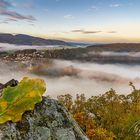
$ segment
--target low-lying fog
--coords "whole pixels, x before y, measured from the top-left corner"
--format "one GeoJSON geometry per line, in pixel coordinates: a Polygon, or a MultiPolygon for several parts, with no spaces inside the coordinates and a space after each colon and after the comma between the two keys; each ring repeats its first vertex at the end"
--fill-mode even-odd
{"type": "MultiPolygon", "coordinates": [[[[56,45],[55,46],[53,45],[48,45],[44,46],[46,45],[42,46],[37,46],[33,45],[35,46],[25,45],[17,45],[4,43],[0,43],[0,51],[9,51],[16,50],[31,49],[37,49],[40,50],[47,49],[51,48],[49,49],[54,48],[60,48],[65,46],[56,45]]],[[[64,47],[68,47],[70,46],[66,46],[64,47]]]]}
{"type": "Polygon", "coordinates": [[[122,56],[127,57],[125,56],[134,57],[140,57],[140,52],[120,52],[106,51],[99,52],[91,51],[93,52],[89,52],[88,55],[92,56],[96,55],[105,56],[112,56],[116,57],[119,56],[117,57],[122,56]]]}
{"type": "Polygon", "coordinates": [[[0,62],[0,83],[4,83],[13,78],[19,80],[21,80],[23,76],[39,77],[43,78],[46,81],[47,85],[47,92],[46,94],[51,96],[51,97],[55,98],[59,95],[66,94],[70,94],[74,96],[77,94],[81,94],[83,93],[88,97],[95,95],[102,94],[109,90],[111,88],[115,89],[115,90],[121,94],[127,94],[131,92],[131,88],[129,86],[129,82],[131,81],[135,84],[137,88],[140,88],[140,66],[138,65],[131,65],[109,64],[105,64],[87,63],[83,63],[76,61],[75,61],[53,60],[52,62],[39,64],[34,64],[34,65],[26,63],[11,63],[4,63],[0,62]]]}

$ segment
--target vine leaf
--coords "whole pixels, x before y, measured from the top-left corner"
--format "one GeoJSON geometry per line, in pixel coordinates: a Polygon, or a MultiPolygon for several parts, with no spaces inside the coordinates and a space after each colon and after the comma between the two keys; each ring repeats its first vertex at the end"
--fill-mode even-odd
{"type": "Polygon", "coordinates": [[[4,123],[11,120],[11,121],[16,122],[20,121],[22,117],[22,114],[26,111],[33,110],[36,103],[38,103],[42,101],[42,96],[43,94],[46,90],[46,86],[44,81],[40,79],[30,79],[26,77],[17,85],[19,86],[13,87],[8,87],[3,90],[2,95],[0,98],[0,124],[4,123]]]}

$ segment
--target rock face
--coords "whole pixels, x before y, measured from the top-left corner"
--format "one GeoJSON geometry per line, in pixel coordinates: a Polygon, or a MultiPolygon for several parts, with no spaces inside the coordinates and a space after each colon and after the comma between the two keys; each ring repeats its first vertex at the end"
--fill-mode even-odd
{"type": "Polygon", "coordinates": [[[0,90],[1,90],[9,86],[14,87],[18,85],[18,81],[14,79],[11,80],[4,84],[0,83],[0,90]]]}
{"type": "Polygon", "coordinates": [[[84,134],[77,124],[63,106],[58,101],[44,97],[42,102],[36,105],[34,110],[32,111],[25,112],[23,116],[22,121],[17,123],[8,122],[0,125],[0,140],[88,140],[88,139],[84,134]]]}

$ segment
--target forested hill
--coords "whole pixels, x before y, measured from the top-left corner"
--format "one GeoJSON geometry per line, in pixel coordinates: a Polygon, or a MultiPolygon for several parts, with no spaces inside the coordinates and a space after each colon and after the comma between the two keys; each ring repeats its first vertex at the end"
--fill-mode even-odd
{"type": "Polygon", "coordinates": [[[18,35],[9,34],[1,33],[0,36],[0,43],[7,43],[11,44],[24,45],[61,45],[70,46],[70,43],[68,43],[64,41],[59,40],[45,39],[37,37],[35,37],[23,34],[16,34],[18,35]]]}
{"type": "Polygon", "coordinates": [[[0,59],[1,57],[5,59],[14,61],[14,60],[18,61],[17,60],[25,59],[24,60],[30,59],[29,60],[36,58],[43,58],[56,59],[73,60],[84,61],[88,62],[105,63],[110,63],[135,64],[139,64],[140,60],[140,44],[108,44],[104,45],[95,45],[82,48],[82,47],[69,48],[65,48],[65,47],[57,49],[55,48],[42,50],[32,49],[19,50],[9,54],[8,52],[0,52],[0,59]]]}
{"type": "Polygon", "coordinates": [[[87,47],[88,50],[99,51],[113,51],[117,52],[115,51],[120,52],[140,52],[140,43],[116,43],[112,44],[106,44],[92,45],[87,47]]]}

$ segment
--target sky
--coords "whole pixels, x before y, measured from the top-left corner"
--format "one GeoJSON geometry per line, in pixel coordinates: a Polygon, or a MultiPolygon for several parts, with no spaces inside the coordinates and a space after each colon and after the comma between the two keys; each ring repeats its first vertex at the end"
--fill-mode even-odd
{"type": "Polygon", "coordinates": [[[140,42],[140,0],[0,0],[0,32],[3,33],[22,34],[26,34],[44,38],[57,39],[80,42],[103,42],[107,43],[124,42],[140,42]]]}

